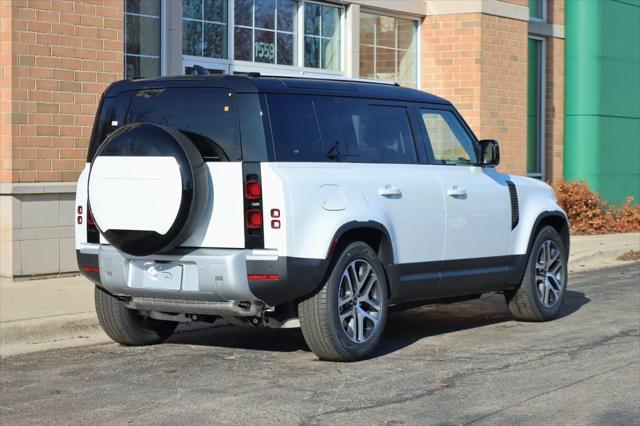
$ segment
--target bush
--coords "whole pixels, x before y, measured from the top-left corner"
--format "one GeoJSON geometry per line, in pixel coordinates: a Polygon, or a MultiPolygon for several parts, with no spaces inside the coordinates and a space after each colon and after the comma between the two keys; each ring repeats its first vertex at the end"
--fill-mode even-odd
{"type": "Polygon", "coordinates": [[[599,194],[591,191],[586,183],[577,181],[569,182],[562,181],[552,184],[558,198],[558,202],[568,215],[571,225],[571,234],[599,234],[617,232],[640,232],[640,208],[631,195],[623,206],[610,206],[600,198],[599,194]]]}

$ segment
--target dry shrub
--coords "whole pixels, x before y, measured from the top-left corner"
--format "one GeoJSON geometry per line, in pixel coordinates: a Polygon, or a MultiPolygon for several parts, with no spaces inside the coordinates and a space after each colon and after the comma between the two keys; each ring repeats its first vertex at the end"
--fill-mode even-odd
{"type": "Polygon", "coordinates": [[[591,191],[585,182],[578,181],[566,182],[562,181],[553,184],[560,206],[567,212],[571,225],[571,234],[599,234],[617,232],[640,232],[640,206],[634,202],[633,197],[629,196],[625,204],[618,206],[610,206],[600,198],[599,194],[591,191]]]}

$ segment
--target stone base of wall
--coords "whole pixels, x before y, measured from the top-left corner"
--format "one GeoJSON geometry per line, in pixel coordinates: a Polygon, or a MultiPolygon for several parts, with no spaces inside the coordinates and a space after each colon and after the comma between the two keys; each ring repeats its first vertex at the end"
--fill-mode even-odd
{"type": "Polygon", "coordinates": [[[0,184],[0,276],[14,278],[29,276],[63,274],[77,271],[74,237],[74,225],[75,183],[13,183],[15,184],[0,184]]]}

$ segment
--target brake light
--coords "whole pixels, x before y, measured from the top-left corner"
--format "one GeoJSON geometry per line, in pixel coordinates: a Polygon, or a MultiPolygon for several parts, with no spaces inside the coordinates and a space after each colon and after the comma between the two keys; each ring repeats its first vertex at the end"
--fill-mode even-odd
{"type": "Polygon", "coordinates": [[[255,180],[249,180],[245,182],[244,191],[245,189],[245,198],[252,200],[258,200],[261,196],[261,187],[259,182],[255,180]]]}
{"type": "Polygon", "coordinates": [[[84,272],[93,273],[99,273],[99,267],[87,266],[85,266],[81,268],[84,272]]]}
{"type": "Polygon", "coordinates": [[[262,212],[257,209],[251,209],[246,211],[246,225],[248,229],[257,229],[262,228],[263,223],[262,216],[262,212]]]}
{"type": "Polygon", "coordinates": [[[280,279],[280,275],[276,274],[249,274],[248,277],[249,280],[278,280],[280,279]]]}

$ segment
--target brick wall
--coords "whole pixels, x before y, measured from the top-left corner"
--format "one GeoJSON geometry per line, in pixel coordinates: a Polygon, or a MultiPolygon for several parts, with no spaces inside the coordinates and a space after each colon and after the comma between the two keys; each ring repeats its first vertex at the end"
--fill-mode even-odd
{"type": "Polygon", "coordinates": [[[451,100],[460,111],[479,138],[498,139],[501,143],[502,162],[500,169],[506,172],[521,174],[526,173],[526,128],[527,22],[478,13],[428,16],[422,26],[422,88],[451,100]]]}
{"type": "Polygon", "coordinates": [[[2,20],[9,14],[10,27],[2,26],[2,93],[3,132],[11,132],[11,137],[7,143],[3,135],[3,145],[10,145],[11,163],[4,159],[0,168],[2,182],[56,182],[75,181],[85,161],[87,145],[97,104],[101,93],[111,82],[123,78],[123,0],[12,0],[9,6],[6,0],[0,0],[2,4],[2,20]],[[8,87],[10,102],[4,101],[8,87]],[[11,48],[7,55],[4,47],[7,43],[11,48]]]}
{"type": "Polygon", "coordinates": [[[547,0],[547,21],[552,24],[560,25],[564,25],[565,15],[565,0],[547,0]]]}
{"type": "Polygon", "coordinates": [[[12,154],[11,150],[12,136],[12,124],[11,110],[12,88],[12,50],[13,40],[12,23],[13,9],[8,1],[0,0],[0,182],[10,182],[12,177],[12,154]]]}
{"type": "Polygon", "coordinates": [[[421,50],[421,77],[422,89],[446,98],[455,104],[474,131],[479,132],[481,128],[480,114],[481,108],[481,30],[482,14],[461,14],[428,16],[423,22],[421,34],[422,39],[421,50]]]}
{"type": "Polygon", "coordinates": [[[502,171],[519,174],[526,174],[527,110],[527,42],[528,26],[527,22],[490,15],[483,15],[482,24],[482,38],[481,123],[480,138],[497,139],[501,142],[502,171]]]}

